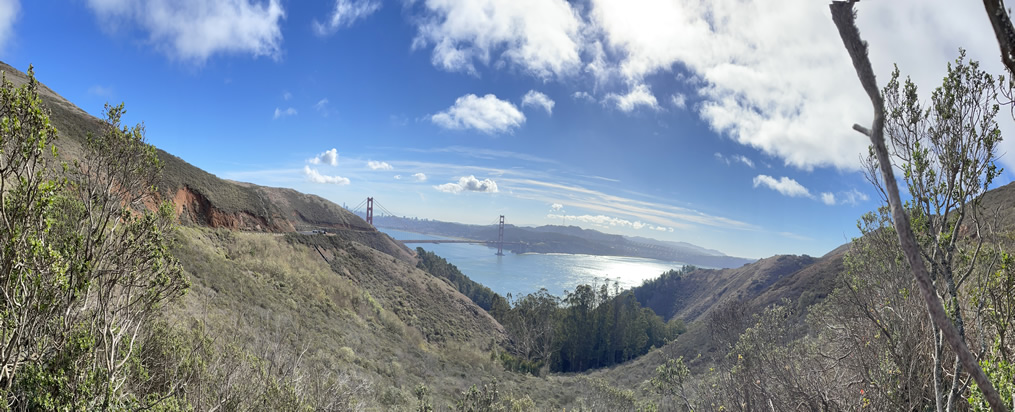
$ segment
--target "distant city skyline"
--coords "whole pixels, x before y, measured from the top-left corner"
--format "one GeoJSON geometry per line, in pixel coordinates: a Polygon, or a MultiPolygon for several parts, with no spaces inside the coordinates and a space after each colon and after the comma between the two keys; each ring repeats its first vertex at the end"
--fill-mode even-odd
{"type": "MultiPolygon", "coordinates": [[[[687,242],[734,256],[757,258],[786,253],[820,256],[857,235],[856,220],[881,202],[858,169],[868,141],[850,126],[870,123],[871,111],[824,3],[811,1],[554,0],[388,1],[375,0],[265,1],[237,0],[182,1],[85,0],[61,3],[4,0],[0,2],[0,59],[23,71],[32,63],[41,82],[91,114],[100,115],[104,103],[126,102],[128,123],[144,122],[150,143],[222,178],[300,190],[352,207],[370,195],[398,216],[487,225],[501,215],[518,226],[573,225],[619,234],[687,242]]],[[[962,47],[990,73],[1002,74],[995,38],[981,6],[954,2],[903,0],[857,4],[858,20],[880,82],[885,84],[895,63],[916,81],[926,101],[962,47]]],[[[1013,180],[1015,142],[1010,112],[1001,110],[1003,185],[1013,180]]]]}

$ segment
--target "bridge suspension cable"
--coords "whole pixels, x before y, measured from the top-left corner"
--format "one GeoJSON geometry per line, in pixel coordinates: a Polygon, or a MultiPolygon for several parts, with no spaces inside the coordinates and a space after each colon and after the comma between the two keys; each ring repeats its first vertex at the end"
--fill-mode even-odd
{"type": "Polygon", "coordinates": [[[367,198],[349,210],[356,214],[363,214],[367,223],[374,226],[373,218],[374,216],[374,208],[381,212],[381,216],[387,215],[388,216],[398,216],[383,206],[372,197],[367,197],[367,198]]]}

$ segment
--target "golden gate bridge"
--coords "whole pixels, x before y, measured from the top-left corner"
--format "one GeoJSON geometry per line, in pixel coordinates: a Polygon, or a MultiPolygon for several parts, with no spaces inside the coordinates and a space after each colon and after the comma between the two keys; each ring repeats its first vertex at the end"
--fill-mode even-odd
{"type": "MultiPolygon", "coordinates": [[[[503,248],[505,244],[517,244],[520,242],[504,242],[505,216],[500,214],[498,224],[498,239],[495,241],[489,241],[466,239],[415,239],[397,240],[405,244],[417,244],[421,243],[430,244],[449,244],[451,243],[497,245],[497,256],[503,256],[503,248]]],[[[382,215],[394,216],[398,216],[379,203],[375,202],[373,197],[368,197],[355,207],[348,209],[357,214],[363,211],[367,223],[374,227],[374,211],[375,205],[382,215]]]]}

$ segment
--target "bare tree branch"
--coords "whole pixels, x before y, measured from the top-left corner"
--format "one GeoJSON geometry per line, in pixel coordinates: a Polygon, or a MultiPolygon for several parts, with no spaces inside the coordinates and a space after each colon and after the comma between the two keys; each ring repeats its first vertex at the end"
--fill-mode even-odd
{"type": "MultiPolygon", "coordinates": [[[[883,135],[885,119],[884,108],[884,101],[880,93],[867,53],[867,44],[861,38],[855,20],[853,5],[854,1],[833,1],[830,5],[832,17],[852,61],[860,81],[871,101],[875,112],[872,128],[865,133],[869,136],[878,159],[889,199],[894,224],[900,243],[919,286],[922,295],[927,304],[930,317],[943,333],[945,338],[956,353],[963,367],[973,378],[994,411],[1008,411],[999,394],[980,367],[953,324],[949,319],[940,301],[937,297],[931,280],[920,254],[918,246],[907,216],[902,206],[896,181],[883,135]]],[[[1010,57],[1005,59],[1006,64],[1011,61],[1010,57]]],[[[858,131],[863,127],[854,126],[858,131]]],[[[985,0],[985,4],[992,1],[985,0]]]]}

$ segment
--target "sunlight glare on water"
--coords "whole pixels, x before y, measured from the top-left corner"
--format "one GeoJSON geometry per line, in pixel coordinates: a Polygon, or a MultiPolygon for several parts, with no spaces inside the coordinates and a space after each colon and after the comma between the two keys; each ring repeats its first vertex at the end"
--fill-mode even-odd
{"type": "MultiPolygon", "coordinates": [[[[544,287],[552,294],[562,296],[565,290],[572,291],[579,284],[603,284],[608,278],[611,290],[615,281],[621,290],[640,285],[645,280],[652,279],[669,270],[682,268],[683,263],[631,257],[560,254],[517,254],[507,253],[503,256],[495,256],[496,249],[487,246],[468,244],[408,244],[409,248],[421,247],[446,259],[471,279],[488,287],[502,295],[510,294],[517,296],[535,292],[544,287]]],[[[442,237],[417,234],[382,228],[381,230],[396,239],[438,239],[442,237]]]]}

